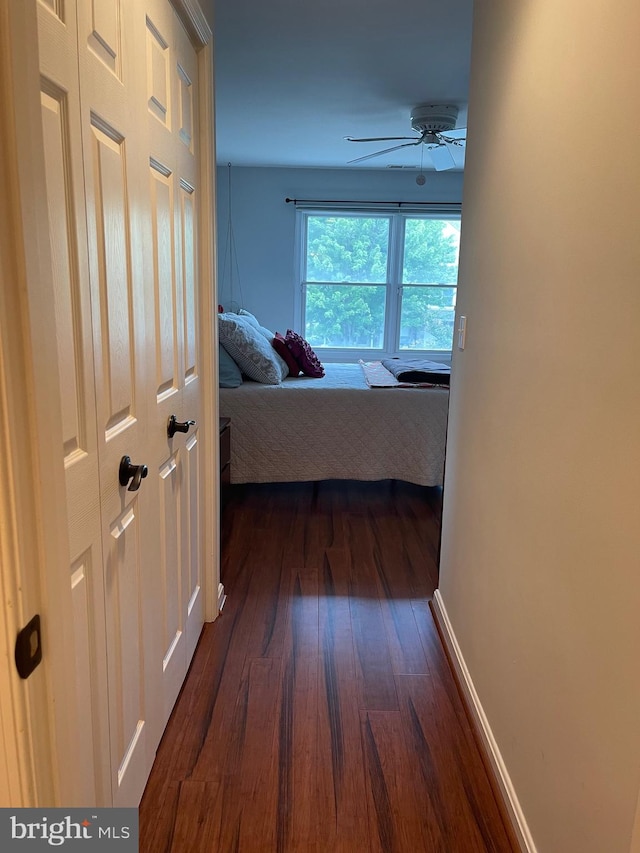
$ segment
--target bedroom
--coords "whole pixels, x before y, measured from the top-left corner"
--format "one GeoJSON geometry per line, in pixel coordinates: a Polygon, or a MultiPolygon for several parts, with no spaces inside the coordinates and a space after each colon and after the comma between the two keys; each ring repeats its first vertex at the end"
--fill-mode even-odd
{"type": "MultiPolygon", "coordinates": [[[[221,3],[217,10],[217,145],[218,299],[226,311],[250,310],[265,328],[284,334],[290,328],[307,336],[330,373],[334,362],[372,361],[385,356],[450,360],[458,241],[451,241],[449,270],[443,260],[436,269],[431,259],[447,241],[433,242],[421,263],[399,245],[420,225],[456,227],[459,235],[464,149],[460,143],[441,147],[453,154],[445,172],[433,169],[431,145],[415,145],[350,166],[348,160],[375,153],[382,145],[367,143],[355,146],[342,138],[350,132],[358,137],[398,135],[420,140],[410,123],[413,107],[425,101],[424,80],[428,78],[431,103],[452,102],[450,127],[465,127],[470,43],[470,3],[448,4],[424,29],[425,9],[419,3],[404,3],[400,19],[383,4],[368,7],[366,26],[362,26],[362,9],[321,8],[286,14],[286,5],[274,9],[221,3]],[[371,238],[364,230],[375,223],[388,229],[373,247],[386,262],[386,271],[358,270],[353,259],[337,270],[338,257],[349,257],[352,249],[324,231],[314,239],[327,253],[327,242],[333,240],[334,252],[316,264],[330,269],[330,283],[301,285],[307,227],[325,225],[336,214],[359,231],[358,245],[371,238]],[[349,343],[334,318],[347,314],[368,329],[370,350],[363,336],[349,343]],[[419,328],[442,328],[442,340],[423,332],[423,341],[408,343],[412,304],[419,328]],[[385,61],[373,62],[373,52],[393,25],[398,49],[385,48],[385,61]],[[343,23],[340,38],[328,38],[329,21],[339,14],[343,23]],[[322,303],[321,315],[311,315],[310,298],[322,303]],[[399,269],[412,260],[416,272],[399,269]],[[338,279],[359,283],[348,289],[338,279]],[[410,286],[434,281],[439,287],[410,286]],[[316,208],[300,200],[317,199],[316,208]],[[354,316],[356,302],[362,306],[360,315],[354,316]]],[[[363,467],[362,457],[381,461],[391,444],[385,431],[397,433],[397,445],[417,445],[425,412],[416,413],[416,428],[402,435],[407,406],[426,406],[431,394],[394,394],[404,409],[352,465],[344,464],[357,433],[357,404],[340,418],[328,414],[321,424],[304,415],[300,432],[270,429],[265,414],[268,399],[284,406],[283,395],[259,391],[266,404],[257,406],[258,391],[250,384],[237,393],[221,390],[221,413],[233,419],[231,482],[355,477],[359,479],[399,478],[426,485],[442,485],[446,404],[442,400],[428,429],[435,438],[425,446],[423,461],[363,467]],[[312,465],[293,465],[304,453],[302,433],[308,436],[308,447],[319,448],[312,465]],[[332,467],[323,447],[338,447],[340,460],[332,467]],[[255,398],[260,423],[253,421],[249,390],[255,398]],[[340,436],[345,424],[354,424],[351,435],[340,436]]],[[[380,407],[395,411],[387,390],[376,394],[380,407]]],[[[464,130],[451,130],[451,136],[464,137],[464,130]]],[[[364,395],[363,404],[371,404],[373,395],[364,395]]],[[[288,395],[294,384],[286,382],[288,395]]]]}

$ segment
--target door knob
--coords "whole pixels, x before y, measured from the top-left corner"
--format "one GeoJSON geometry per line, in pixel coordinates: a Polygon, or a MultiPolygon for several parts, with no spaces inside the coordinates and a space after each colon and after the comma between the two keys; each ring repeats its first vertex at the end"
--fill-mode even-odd
{"type": "Polygon", "coordinates": [[[147,477],[148,473],[148,469],[146,465],[133,465],[129,456],[122,456],[119,468],[119,482],[121,486],[125,486],[131,481],[128,487],[128,491],[135,491],[139,489],[142,479],[147,477]]]}
{"type": "Polygon", "coordinates": [[[167,436],[172,439],[176,432],[187,433],[191,427],[196,425],[196,420],[188,420],[184,422],[178,422],[175,415],[171,415],[168,420],[167,427],[167,436]]]}

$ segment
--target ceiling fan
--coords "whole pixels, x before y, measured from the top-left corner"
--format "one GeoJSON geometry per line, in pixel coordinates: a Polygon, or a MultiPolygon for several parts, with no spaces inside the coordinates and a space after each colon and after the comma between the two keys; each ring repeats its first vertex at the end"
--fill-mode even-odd
{"type": "Polygon", "coordinates": [[[424,145],[429,151],[434,168],[439,172],[452,168],[456,165],[450,149],[453,145],[463,147],[466,139],[466,128],[455,128],[458,115],[458,107],[451,105],[436,105],[424,104],[416,106],[412,111],[410,119],[412,129],[421,135],[417,137],[385,137],[363,138],[344,137],[348,142],[372,142],[412,140],[348,161],[348,164],[357,163],[394,151],[411,146],[424,145]]]}

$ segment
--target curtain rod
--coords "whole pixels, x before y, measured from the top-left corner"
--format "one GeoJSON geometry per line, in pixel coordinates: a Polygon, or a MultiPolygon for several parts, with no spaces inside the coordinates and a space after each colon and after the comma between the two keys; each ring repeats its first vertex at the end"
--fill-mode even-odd
{"type": "Polygon", "coordinates": [[[286,197],[284,203],[303,204],[317,204],[322,205],[331,204],[354,205],[361,205],[365,206],[369,205],[404,206],[412,207],[419,206],[434,206],[442,208],[449,205],[457,207],[461,206],[461,202],[433,202],[411,201],[381,201],[359,200],[360,201],[348,200],[294,199],[286,197]]]}

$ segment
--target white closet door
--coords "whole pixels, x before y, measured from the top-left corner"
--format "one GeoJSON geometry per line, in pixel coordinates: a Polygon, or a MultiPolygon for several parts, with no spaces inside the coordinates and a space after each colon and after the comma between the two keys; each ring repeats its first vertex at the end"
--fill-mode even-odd
{"type": "MultiPolygon", "coordinates": [[[[182,283],[183,313],[183,412],[203,428],[202,344],[200,338],[200,324],[201,287],[213,287],[213,282],[203,282],[199,259],[200,255],[197,238],[199,232],[198,213],[200,202],[200,177],[198,167],[199,112],[198,67],[196,54],[183,28],[178,24],[175,29],[176,47],[176,60],[174,68],[174,84],[177,90],[178,119],[174,132],[174,143],[177,149],[179,187],[176,223],[181,252],[179,273],[182,283]]],[[[204,481],[204,453],[198,430],[186,445],[185,468],[185,510],[187,522],[185,528],[186,643],[188,661],[192,656],[202,628],[204,608],[201,573],[205,564],[203,543],[205,518],[204,481]]],[[[211,424],[216,436],[218,424],[211,424]]]]}
{"type": "Polygon", "coordinates": [[[145,70],[144,55],[145,21],[143,4],[106,0],[83,0],[78,7],[78,38],[81,109],[94,352],[107,659],[112,805],[136,805],[144,788],[162,729],[153,703],[159,672],[156,662],[157,627],[160,608],[157,573],[161,557],[153,511],[155,479],[149,448],[148,396],[156,391],[148,366],[155,305],[148,298],[148,185],[143,118],[145,70]],[[119,466],[126,455],[134,466],[148,465],[148,474],[133,491],[119,483],[119,466]]]}
{"type": "Polygon", "coordinates": [[[148,163],[151,209],[155,314],[154,393],[149,395],[151,424],[150,449],[158,482],[161,591],[162,696],[163,724],[167,720],[185,676],[203,624],[203,597],[200,573],[202,569],[204,524],[201,383],[198,302],[198,248],[196,244],[198,195],[197,108],[197,56],[173,9],[163,0],[148,0],[146,26],[148,163]],[[168,439],[167,422],[172,415],[189,429],[168,439]]]}
{"type": "Polygon", "coordinates": [[[89,744],[74,756],[76,785],[69,805],[108,805],[111,801],[107,679],[98,448],[97,443],[93,347],[80,112],[75,0],[68,0],[63,4],[55,2],[38,3],[38,33],[41,80],[41,103],[46,171],[46,184],[55,295],[55,324],[59,366],[59,382],[63,424],[63,449],[70,553],[69,580],[72,590],[74,639],[77,676],[76,695],[81,729],[77,733],[77,743],[89,744]]]}

